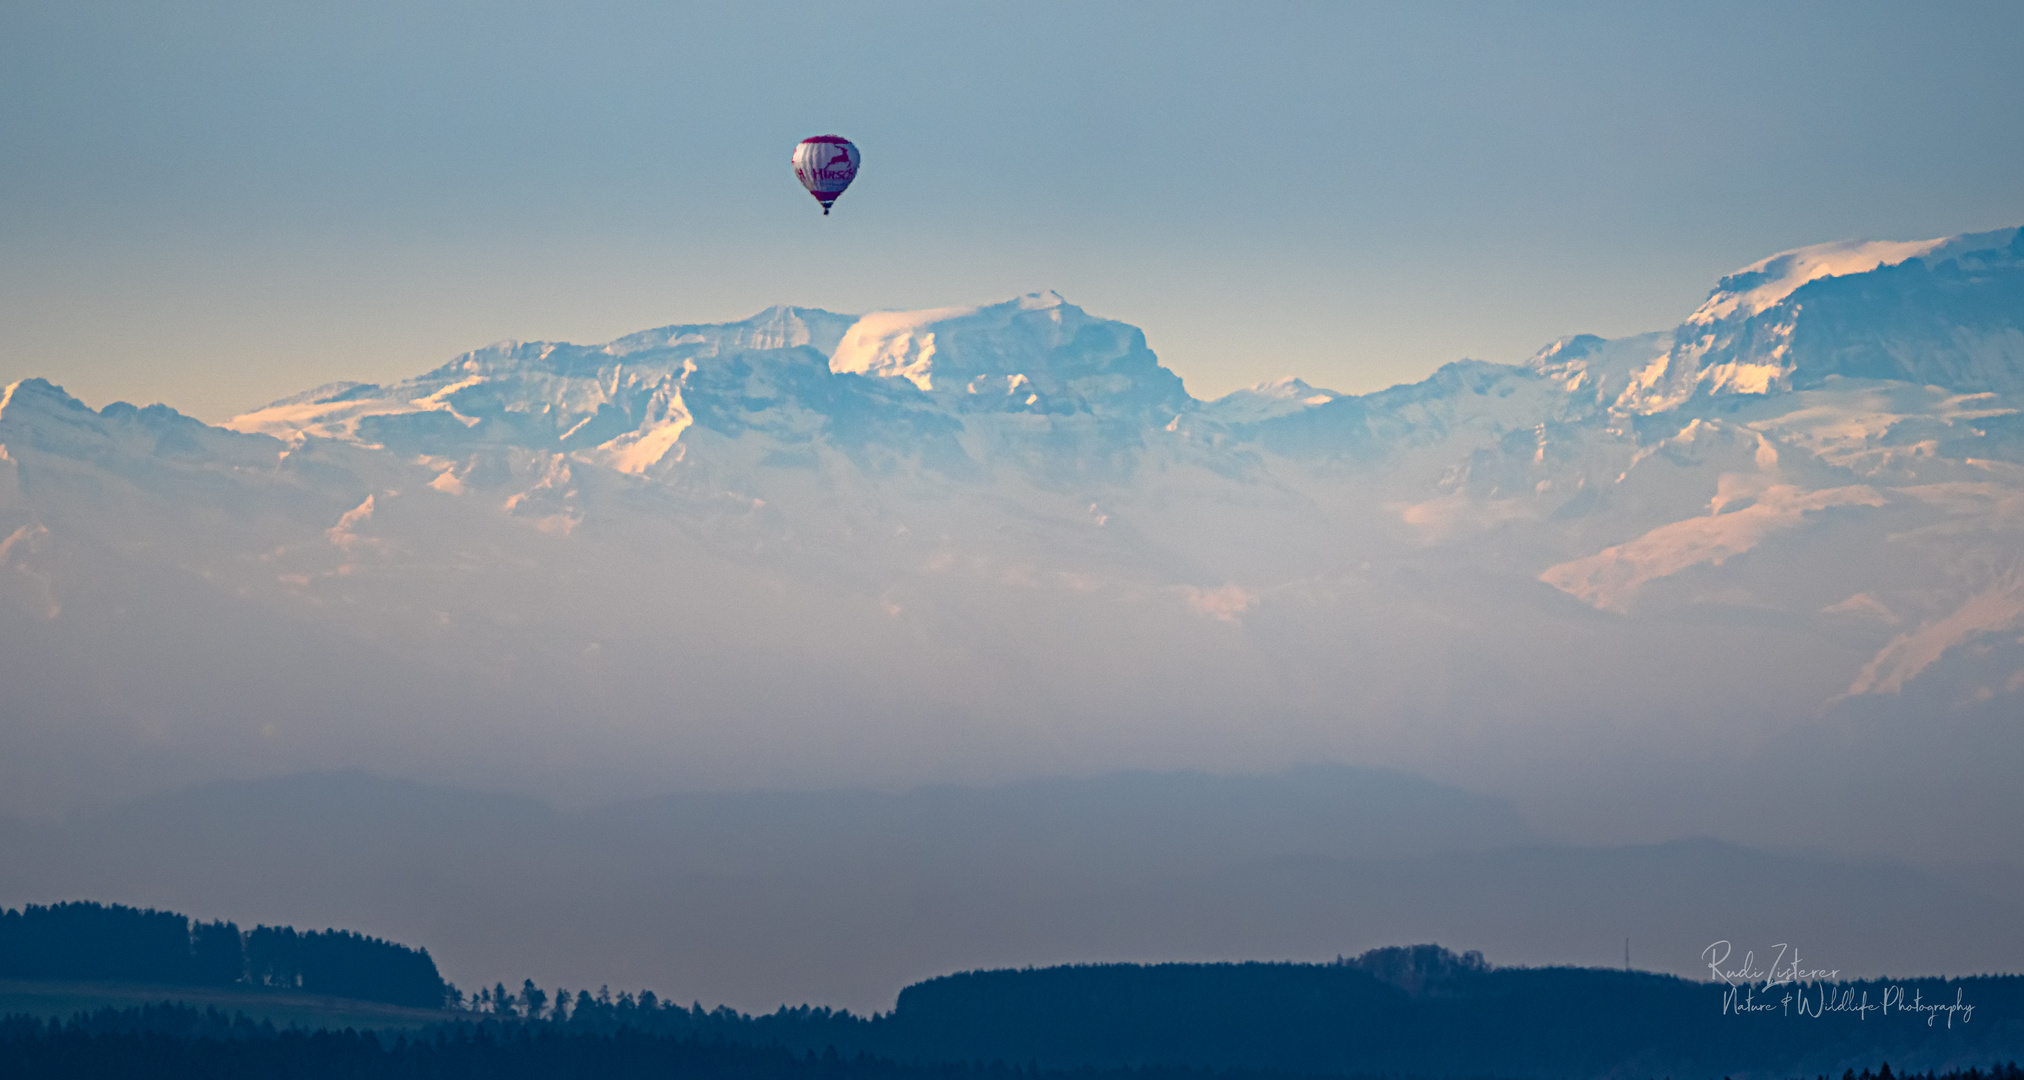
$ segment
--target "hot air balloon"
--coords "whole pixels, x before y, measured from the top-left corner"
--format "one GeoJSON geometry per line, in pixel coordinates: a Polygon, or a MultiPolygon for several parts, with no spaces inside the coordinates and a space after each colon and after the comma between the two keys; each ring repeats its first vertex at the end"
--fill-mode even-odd
{"type": "Polygon", "coordinates": [[[848,140],[836,135],[822,135],[802,140],[793,152],[792,163],[796,176],[815,199],[820,202],[826,217],[834,202],[854,179],[860,162],[859,150],[848,140]]]}

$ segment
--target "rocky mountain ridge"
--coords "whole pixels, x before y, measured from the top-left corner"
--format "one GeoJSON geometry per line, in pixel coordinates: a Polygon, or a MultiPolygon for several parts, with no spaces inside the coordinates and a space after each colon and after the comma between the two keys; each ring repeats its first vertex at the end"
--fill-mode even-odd
{"type": "MultiPolygon", "coordinates": [[[[1350,396],[1287,379],[1212,401],[1195,400],[1133,329],[1043,293],[984,307],[853,316],[782,306],[735,324],[662,326],[600,346],[501,342],[398,385],[332,384],[210,428],[162,406],[87,408],[40,379],[7,387],[0,410],[0,629],[13,643],[21,706],[81,715],[113,745],[144,730],[202,728],[259,760],[310,754],[366,696],[374,716],[428,706],[459,718],[445,730],[540,729],[558,709],[632,747],[621,758],[759,768],[737,734],[757,723],[794,770],[841,752],[868,775],[926,776],[893,747],[948,737],[955,759],[1147,765],[1132,748],[1183,730],[1198,754],[1259,765],[1359,753],[1464,779],[1550,743],[1572,714],[1632,740],[1733,747],[1867,700],[1887,714],[1990,710],[2024,692],[2024,229],[1924,242],[1832,244],[1781,254],[1729,276],[1677,330],[1620,339],[1568,336],[1519,365],[1460,360],[1419,383],[1350,396]],[[159,647],[202,613],[239,627],[241,652],[171,658],[159,647]],[[273,716],[272,701],[326,680],[328,696],[273,716]],[[345,677],[320,673],[332,648],[352,657],[345,677]],[[1464,729],[1474,764],[1444,762],[1464,729]],[[1699,719],[1655,735],[1654,713],[1699,719]]],[[[429,756],[457,742],[392,726],[369,738],[429,756]]]]}

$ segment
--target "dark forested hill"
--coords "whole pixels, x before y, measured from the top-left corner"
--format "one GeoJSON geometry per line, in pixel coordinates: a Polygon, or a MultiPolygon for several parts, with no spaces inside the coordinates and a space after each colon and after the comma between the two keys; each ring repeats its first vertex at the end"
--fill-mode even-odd
{"type": "Polygon", "coordinates": [[[1001,1061],[1055,1068],[1182,1068],[1324,1075],[1563,1077],[1784,1077],[1841,1073],[1887,1061],[1919,1070],[1961,1069],[2024,1055],[2024,976],[1729,985],[1609,968],[1491,968],[1473,953],[1459,956],[1435,945],[1377,950],[1330,964],[1115,964],[968,972],[907,987],[894,1011],[869,1018],[805,1007],[757,1017],[660,1005],[651,998],[598,1001],[583,994],[549,1021],[577,1030],[613,1031],[632,1026],[681,1037],[880,1055],[901,1061],[1001,1061]]]}
{"type": "Polygon", "coordinates": [[[441,1008],[452,992],[426,951],[342,930],[299,932],[291,927],[258,927],[248,932],[229,922],[197,923],[178,913],[87,902],[73,902],[0,910],[0,979],[111,980],[203,987],[244,986],[281,988],[421,1008],[441,1008]]]}
{"type": "Polygon", "coordinates": [[[1575,968],[1491,969],[1433,948],[1382,951],[1337,964],[1102,965],[967,973],[921,983],[904,991],[879,1047],[927,1058],[959,1056],[1068,1065],[1179,1065],[1351,1074],[1558,1076],[1836,1073],[1884,1058],[1923,1068],[1963,1067],[2024,1051],[2024,977],[1886,980],[1860,983],[1731,987],[1639,972],[1575,968]]]}

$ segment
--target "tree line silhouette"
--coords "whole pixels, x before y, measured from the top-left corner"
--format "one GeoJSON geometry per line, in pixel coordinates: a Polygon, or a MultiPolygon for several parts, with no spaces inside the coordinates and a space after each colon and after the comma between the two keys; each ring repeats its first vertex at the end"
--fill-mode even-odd
{"type": "Polygon", "coordinates": [[[0,978],[130,981],[183,986],[253,986],[282,988],[424,1008],[443,1008],[455,992],[441,977],[427,951],[341,930],[299,932],[291,927],[259,927],[243,932],[232,922],[198,923],[179,913],[89,902],[71,902],[0,910],[0,978]]]}
{"type": "MultiPolygon", "coordinates": [[[[1477,955],[1425,945],[1377,950],[1331,963],[1107,964],[969,972],[927,980],[903,990],[893,1011],[867,1016],[802,1005],[759,1016],[666,1002],[649,993],[543,991],[527,980],[517,992],[495,984],[466,1003],[487,1021],[529,1023],[589,1034],[635,1029],[672,1038],[872,1055],[912,1063],[958,1060],[1025,1062],[1059,1069],[1161,1066],[1325,1076],[1592,1076],[1634,1069],[1679,1077],[1840,1071],[1843,1063],[1889,1059],[1937,1069],[2011,1057],[2024,1047],[2024,976],[1881,980],[1802,988],[1878,1005],[1893,991],[1930,1005],[1964,999],[1976,1011],[1952,1017],[1904,1011],[1802,1015],[1795,1006],[1742,1015],[1723,1005],[1727,987],[1664,975],[1610,969],[1494,968],[1477,955]]],[[[1778,1003],[1790,987],[1753,990],[1759,1005],[1778,1003]]]]}
{"type": "Polygon", "coordinates": [[[926,980],[903,990],[893,1011],[865,1016],[805,1005],[758,1016],[663,1001],[656,994],[495,985],[467,997],[442,980],[426,952],[346,932],[192,923],[177,914],[90,903],[0,911],[0,977],[123,979],[186,985],[281,987],[408,1005],[448,1007],[461,1022],[561,1036],[615,1037],[628,1032],[657,1039],[872,1057],[915,1066],[950,1061],[1004,1061],[1057,1070],[1146,1068],[1251,1071],[1291,1076],[1592,1076],[1632,1071],[1674,1076],[1801,1075],[1884,1058],[1936,1070],[2015,1056],[2024,1042],[2024,976],[1899,980],[1746,988],[1615,969],[1503,968],[1432,945],[1382,949],[1328,963],[1099,964],[967,972],[926,980]],[[1870,1011],[1806,1012],[1830,994],[1871,1004],[1870,1011]],[[1964,999],[1973,1012],[1920,1013],[1906,1004],[1942,1005],[1964,999]],[[1894,1012],[1875,1011],[1895,993],[1894,1012]]]}
{"type": "MultiPolygon", "coordinates": [[[[625,1080],[679,1076],[692,1080],[1312,1080],[1311,1075],[1273,1070],[1223,1070],[1155,1065],[1060,1068],[967,1060],[912,1063],[874,1054],[799,1050],[778,1044],[755,1045],[652,1032],[628,1025],[613,1031],[580,1030],[563,1023],[455,1022],[406,1033],[277,1029],[271,1024],[184,1006],[162,1005],[123,1010],[106,1009],[60,1021],[17,1016],[0,1019],[0,1075],[23,1080],[83,1077],[131,1077],[152,1080],[265,1080],[276,1077],[358,1080],[400,1077],[406,1080],[625,1080]]],[[[1840,1080],[2024,1080],[2024,1072],[2014,1061],[1946,1071],[1894,1072],[1890,1066],[1843,1071],[1840,1080]]],[[[1433,1074],[1391,1074],[1383,1080],[1411,1080],[1433,1074]]]]}
{"type": "Polygon", "coordinates": [[[1647,972],[1590,968],[1496,968],[1471,955],[1425,945],[1380,949],[1332,963],[1104,964],[969,972],[927,980],[903,989],[893,1012],[872,1021],[868,1050],[927,1059],[955,1055],[1059,1065],[1187,1064],[1207,1068],[1258,1068],[1317,1074],[1553,1075],[1594,1076],[1629,1070],[1676,1076],[1815,1072],[1861,1061],[1893,1060],[1940,1068],[2011,1057],[2024,1048],[2024,977],[1933,978],[1740,988],[1647,972]],[[1801,1000],[1871,1005],[1868,1011],[1802,1008],[1801,1000]],[[1953,1003],[1958,998],[1975,1011],[1943,1014],[1909,1008],[1953,1003]],[[1874,1006],[1896,1000],[1888,1014],[1874,1006]]]}

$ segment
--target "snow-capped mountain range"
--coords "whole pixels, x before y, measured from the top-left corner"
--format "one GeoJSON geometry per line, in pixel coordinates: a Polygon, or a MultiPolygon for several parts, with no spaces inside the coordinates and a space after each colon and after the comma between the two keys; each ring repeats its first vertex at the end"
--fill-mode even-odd
{"type": "Polygon", "coordinates": [[[875,780],[1042,770],[1068,763],[1261,765],[1325,756],[1386,760],[1465,779],[1562,754],[1571,738],[1710,755],[1868,704],[1890,715],[2020,707],[2024,683],[2024,229],[1920,242],[1843,242],[1785,252],[1727,276],[1678,329],[1613,340],[1571,335],[1518,365],[1461,360],[1420,383],[1351,396],[1289,378],[1202,402],[1148,350],[1143,333],[1044,292],[984,307],[852,315],[778,306],[739,323],[665,326],[599,345],[500,342],[397,385],[333,383],[210,427],[163,406],[90,409],[38,378],[5,388],[0,415],[0,632],[16,722],[43,762],[8,782],[57,784],[62,738],[122,760],[155,742],[247,767],[333,754],[359,760],[506,761],[522,739],[589,769],[627,763],[665,775],[795,779],[833,768],[875,780]]]}

